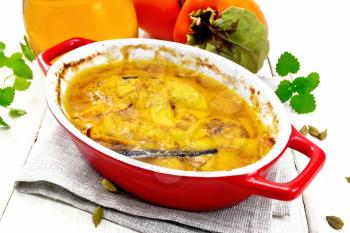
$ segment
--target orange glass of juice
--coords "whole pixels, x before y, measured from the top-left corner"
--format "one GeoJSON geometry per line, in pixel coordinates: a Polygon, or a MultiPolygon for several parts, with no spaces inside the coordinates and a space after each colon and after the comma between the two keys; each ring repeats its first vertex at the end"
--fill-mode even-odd
{"type": "Polygon", "coordinates": [[[44,50],[49,48],[56,44],[73,37],[82,37],[94,40],[101,40],[136,37],[138,36],[138,30],[137,19],[132,0],[23,0],[23,10],[25,25],[29,41],[35,53],[37,54],[44,50]]]}

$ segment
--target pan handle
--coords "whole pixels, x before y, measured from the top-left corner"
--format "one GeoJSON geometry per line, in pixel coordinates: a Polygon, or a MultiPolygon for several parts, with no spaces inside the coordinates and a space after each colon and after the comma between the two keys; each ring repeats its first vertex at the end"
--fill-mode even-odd
{"type": "Polygon", "coordinates": [[[46,75],[48,71],[52,64],[51,62],[60,56],[68,52],[85,45],[95,42],[95,41],[87,39],[81,38],[75,37],[77,38],[72,38],[63,42],[60,43],[46,50],[40,54],[39,55],[37,59],[39,65],[44,74],[46,75]]]}
{"type": "Polygon", "coordinates": [[[323,150],[309,140],[304,136],[297,130],[292,126],[292,132],[287,146],[290,148],[300,152],[310,158],[309,162],[303,171],[293,180],[287,183],[278,183],[270,181],[264,178],[259,172],[255,174],[248,179],[248,183],[251,189],[254,190],[254,194],[271,198],[275,199],[288,201],[297,198],[314,178],[319,171],[323,167],[326,158],[323,150]]]}

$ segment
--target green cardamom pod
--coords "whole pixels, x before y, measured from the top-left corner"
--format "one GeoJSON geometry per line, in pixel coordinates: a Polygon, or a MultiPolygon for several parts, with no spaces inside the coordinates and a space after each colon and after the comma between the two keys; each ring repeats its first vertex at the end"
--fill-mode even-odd
{"type": "Polygon", "coordinates": [[[101,181],[101,183],[105,190],[112,192],[117,192],[117,188],[116,187],[113,183],[108,180],[104,178],[101,181]]]}
{"type": "Polygon", "coordinates": [[[327,130],[324,130],[324,131],[320,133],[317,137],[319,140],[323,140],[326,139],[327,135],[327,130]]]}
{"type": "Polygon", "coordinates": [[[349,177],[345,177],[348,183],[350,183],[350,175],[349,177]]]}
{"type": "Polygon", "coordinates": [[[320,134],[319,130],[315,127],[313,126],[309,126],[309,131],[308,131],[310,135],[317,138],[320,134]]]}
{"type": "Polygon", "coordinates": [[[307,126],[305,125],[298,131],[305,136],[308,134],[308,130],[309,130],[307,126]]]}
{"type": "Polygon", "coordinates": [[[343,220],[340,218],[336,216],[326,216],[326,219],[329,225],[334,229],[339,230],[343,228],[344,224],[343,220]]]}
{"type": "Polygon", "coordinates": [[[92,216],[92,219],[95,226],[96,227],[100,224],[103,217],[103,215],[104,209],[102,207],[98,206],[95,210],[92,216]]]}

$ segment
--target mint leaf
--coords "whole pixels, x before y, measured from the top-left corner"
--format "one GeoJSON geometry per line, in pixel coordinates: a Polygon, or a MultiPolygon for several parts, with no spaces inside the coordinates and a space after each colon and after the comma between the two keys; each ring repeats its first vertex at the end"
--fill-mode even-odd
{"type": "Polygon", "coordinates": [[[23,91],[29,88],[31,84],[31,82],[26,79],[20,77],[16,77],[15,80],[13,87],[17,90],[19,91],[23,91]]]}
{"type": "Polygon", "coordinates": [[[294,80],[293,83],[293,89],[295,92],[302,93],[309,93],[313,91],[319,84],[320,83],[320,79],[319,74],[314,72],[314,73],[309,74],[309,76],[305,78],[306,77],[300,77],[294,80]]]}
{"type": "Polygon", "coordinates": [[[250,11],[246,9],[235,7],[229,7],[219,15],[217,11],[215,11],[209,8],[205,10],[198,10],[193,12],[190,17],[192,21],[190,34],[187,35],[187,43],[194,46],[213,52],[237,63],[254,73],[256,73],[263,65],[269,50],[269,45],[267,29],[265,25],[259,21],[255,15],[250,11]]]}
{"type": "Polygon", "coordinates": [[[0,51],[3,51],[6,47],[4,43],[0,41],[0,51]]]}
{"type": "Polygon", "coordinates": [[[22,54],[20,53],[14,53],[8,58],[7,59],[5,65],[13,70],[14,74],[14,75],[27,79],[32,79],[33,75],[31,68],[26,64],[24,59],[22,58],[22,54]]]}
{"type": "Polygon", "coordinates": [[[15,94],[15,89],[12,87],[8,87],[0,89],[0,105],[5,107],[11,104],[13,101],[15,94]]]}
{"type": "Polygon", "coordinates": [[[312,91],[309,91],[310,89],[309,85],[310,87],[309,80],[307,78],[303,77],[300,77],[296,78],[293,82],[293,91],[299,93],[309,93],[312,91]]]}
{"type": "Polygon", "coordinates": [[[29,44],[28,40],[26,36],[24,36],[24,38],[25,44],[21,43],[20,44],[20,45],[22,52],[26,59],[30,61],[31,62],[35,60],[35,56],[29,44]]]}
{"type": "Polygon", "coordinates": [[[275,92],[277,96],[278,96],[282,103],[284,103],[289,100],[292,96],[293,95],[292,84],[289,80],[285,80],[281,81],[277,88],[277,90],[275,92]]]}
{"type": "Polygon", "coordinates": [[[280,57],[278,60],[276,67],[276,72],[277,72],[279,76],[283,77],[291,73],[294,74],[298,72],[300,68],[300,65],[298,60],[295,56],[288,52],[284,52],[280,57]]]}
{"type": "Polygon", "coordinates": [[[17,117],[22,116],[28,113],[24,110],[13,108],[12,107],[9,111],[9,115],[12,117],[17,117]]]}
{"type": "Polygon", "coordinates": [[[300,114],[303,114],[313,112],[316,108],[316,103],[314,95],[310,94],[311,93],[307,93],[305,94],[299,94],[295,95],[291,98],[290,103],[291,106],[294,111],[300,114]]]}
{"type": "Polygon", "coordinates": [[[319,73],[315,72],[310,73],[307,77],[307,78],[309,81],[309,90],[310,92],[317,88],[320,83],[320,77],[319,73]]]}
{"type": "Polygon", "coordinates": [[[0,41],[0,68],[4,66],[5,66],[6,59],[7,59],[4,53],[3,48],[4,50],[6,46],[0,41]]]}
{"type": "Polygon", "coordinates": [[[5,128],[10,128],[10,126],[3,120],[4,119],[0,117],[0,126],[4,127],[5,128]]]}

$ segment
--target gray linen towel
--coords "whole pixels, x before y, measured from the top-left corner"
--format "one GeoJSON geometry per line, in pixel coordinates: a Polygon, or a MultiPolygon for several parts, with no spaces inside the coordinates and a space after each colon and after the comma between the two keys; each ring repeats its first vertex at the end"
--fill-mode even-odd
{"type": "MultiPolygon", "coordinates": [[[[47,113],[43,121],[37,140],[32,149],[28,159],[15,184],[16,191],[26,193],[40,195],[69,204],[75,207],[89,212],[93,212],[97,204],[105,208],[104,218],[137,231],[151,233],[209,232],[262,233],[269,232],[273,215],[280,216],[288,215],[289,209],[287,202],[279,202],[260,197],[252,197],[240,204],[232,207],[220,210],[200,213],[182,211],[160,207],[142,201],[124,192],[117,194],[105,191],[100,184],[101,176],[93,169],[89,165],[79,152],[63,130],[52,117],[51,113],[47,113]]],[[[269,178],[273,180],[284,182],[289,178],[288,172],[291,161],[291,156],[287,155],[271,172],[269,178]]]]}

